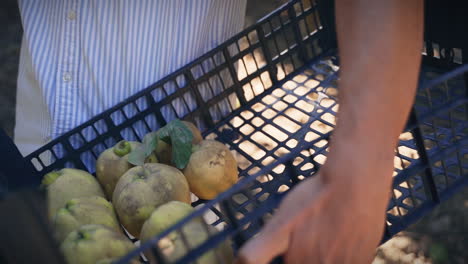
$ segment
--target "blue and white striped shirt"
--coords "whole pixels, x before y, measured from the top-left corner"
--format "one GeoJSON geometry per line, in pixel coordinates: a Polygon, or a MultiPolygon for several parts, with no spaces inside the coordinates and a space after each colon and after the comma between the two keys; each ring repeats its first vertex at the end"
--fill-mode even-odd
{"type": "Polygon", "coordinates": [[[242,29],[245,13],[246,0],[49,0],[19,0],[19,4],[24,30],[21,52],[18,82],[15,141],[24,156],[41,146],[51,139],[64,133],[181,67],[219,44],[242,29]]]}

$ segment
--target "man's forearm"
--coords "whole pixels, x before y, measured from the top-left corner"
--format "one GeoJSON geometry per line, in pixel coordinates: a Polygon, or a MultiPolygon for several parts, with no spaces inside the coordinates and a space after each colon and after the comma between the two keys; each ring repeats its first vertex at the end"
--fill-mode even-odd
{"type": "Polygon", "coordinates": [[[239,252],[241,263],[252,263],[265,264],[278,255],[284,255],[285,263],[370,263],[384,227],[385,221],[385,209],[388,202],[395,146],[399,135],[403,128],[412,104],[417,83],[422,42],[422,0],[336,0],[339,49],[341,59],[340,106],[336,128],[332,138],[327,162],[316,176],[306,179],[289,192],[274,215],[259,235],[248,241],[239,252]]]}
{"type": "MultiPolygon", "coordinates": [[[[360,166],[355,162],[357,158],[371,170],[373,165],[380,166],[393,160],[393,150],[404,126],[413,101],[417,84],[421,54],[423,30],[423,0],[336,0],[337,30],[341,65],[340,86],[340,108],[337,127],[334,133],[328,163],[324,168],[331,167],[347,158],[350,166],[360,166]]],[[[339,177],[343,176],[341,172],[328,173],[326,177],[339,177]]],[[[363,177],[369,177],[363,170],[363,177]]]]}

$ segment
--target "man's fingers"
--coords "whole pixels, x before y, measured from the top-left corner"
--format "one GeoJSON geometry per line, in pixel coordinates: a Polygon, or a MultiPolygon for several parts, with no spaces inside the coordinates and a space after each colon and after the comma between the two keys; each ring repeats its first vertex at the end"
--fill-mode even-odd
{"type": "Polygon", "coordinates": [[[258,235],[245,243],[239,252],[236,264],[267,264],[275,257],[285,252],[288,247],[291,223],[288,222],[292,220],[287,218],[287,210],[280,208],[276,213],[264,227],[258,235]]]}
{"type": "Polygon", "coordinates": [[[320,259],[320,251],[319,242],[321,241],[319,233],[321,231],[318,227],[318,223],[315,218],[317,215],[311,214],[308,215],[306,220],[299,222],[296,226],[290,237],[290,241],[287,253],[285,254],[284,259],[286,264],[294,264],[298,263],[303,264],[317,264],[322,263],[320,259]],[[303,238],[307,236],[307,243],[304,243],[303,238]]]}
{"type": "Polygon", "coordinates": [[[294,226],[294,223],[298,217],[302,213],[298,207],[297,203],[288,203],[290,197],[286,197],[285,199],[278,209],[256,237],[253,238],[246,242],[239,252],[237,264],[267,264],[275,257],[284,253],[288,247],[290,234],[294,226]]]}
{"type": "Polygon", "coordinates": [[[236,264],[267,264],[274,258],[279,255],[283,254],[287,249],[287,238],[283,238],[279,237],[273,240],[270,234],[265,233],[261,233],[256,237],[247,242],[246,244],[239,252],[236,264]]]}
{"type": "Polygon", "coordinates": [[[308,179],[306,184],[302,184],[298,186],[288,195],[270,220],[258,235],[247,242],[239,252],[236,264],[267,264],[276,256],[281,255],[287,251],[290,241],[291,232],[298,223],[308,218],[307,216],[311,216],[315,210],[314,205],[317,201],[314,201],[319,191],[319,181],[316,179],[308,179]]]}

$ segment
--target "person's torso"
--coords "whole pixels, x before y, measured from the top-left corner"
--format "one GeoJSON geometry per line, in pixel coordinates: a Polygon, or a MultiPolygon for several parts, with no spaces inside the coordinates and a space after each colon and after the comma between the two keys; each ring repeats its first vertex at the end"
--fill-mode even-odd
{"type": "Polygon", "coordinates": [[[31,71],[43,96],[51,117],[53,136],[59,135],[80,124],[97,114],[121,101],[179,68],[211,49],[242,29],[245,12],[245,0],[205,0],[201,1],[181,0],[162,1],[156,0],[135,1],[131,0],[44,0],[40,1],[20,0],[19,5],[23,23],[25,44],[32,63],[31,71]]]}
{"type": "MultiPolygon", "coordinates": [[[[15,141],[24,156],[50,140],[66,132],[125,99],[183,66],[221,43],[242,29],[244,23],[246,0],[172,0],[168,1],[154,0],[19,0],[19,4],[24,30],[18,82],[15,141]]],[[[155,100],[160,100],[172,91],[161,91],[153,93],[155,100]]],[[[174,108],[180,107],[179,102],[174,102],[174,108]]],[[[170,90],[176,87],[163,87],[170,90]]]]}

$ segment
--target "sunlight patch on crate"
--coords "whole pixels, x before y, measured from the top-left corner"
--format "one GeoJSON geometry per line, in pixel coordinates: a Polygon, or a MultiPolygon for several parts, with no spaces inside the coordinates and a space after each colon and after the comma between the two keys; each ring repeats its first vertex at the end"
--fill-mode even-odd
{"type": "Polygon", "coordinates": [[[324,99],[320,100],[320,105],[326,108],[329,108],[335,104],[337,102],[333,99],[327,98],[322,98],[324,99]]]}
{"type": "Polygon", "coordinates": [[[327,89],[326,87],[325,94],[332,97],[338,97],[338,89],[332,87],[328,87],[327,89]]]}
{"type": "Polygon", "coordinates": [[[310,117],[311,116],[307,115],[298,109],[294,107],[289,107],[289,108],[285,110],[284,114],[297,122],[303,124],[307,122],[310,117]]]}
{"type": "Polygon", "coordinates": [[[289,190],[290,188],[289,186],[282,184],[284,185],[282,185],[278,188],[277,192],[281,193],[289,190]]]}
{"type": "Polygon", "coordinates": [[[277,112],[269,108],[265,110],[260,114],[265,118],[267,119],[271,119],[276,116],[277,116],[277,112]]]}
{"type": "Polygon", "coordinates": [[[296,102],[298,98],[297,97],[290,94],[286,95],[283,99],[285,101],[290,104],[292,104],[296,102]]]}
{"type": "Polygon", "coordinates": [[[299,96],[303,96],[309,93],[310,93],[311,89],[311,88],[303,86],[298,86],[298,87],[293,90],[295,91],[293,91],[295,95],[299,96]]]}
{"type": "Polygon", "coordinates": [[[244,152],[249,153],[250,156],[255,159],[258,160],[264,157],[266,153],[265,151],[259,148],[257,148],[259,147],[248,140],[247,140],[245,141],[244,141],[239,144],[239,148],[243,150],[244,152]]]}
{"type": "Polygon", "coordinates": [[[250,111],[243,111],[242,113],[241,111],[241,116],[246,120],[252,119],[251,118],[255,115],[250,111]]]}
{"type": "Polygon", "coordinates": [[[300,157],[296,157],[293,162],[293,166],[297,167],[298,165],[304,161],[304,159],[300,157]]]}
{"type": "Polygon", "coordinates": [[[398,152],[403,155],[407,157],[409,157],[413,159],[417,159],[419,158],[419,154],[418,154],[417,150],[404,146],[399,146],[398,148],[398,152]]]}
{"type": "Polygon", "coordinates": [[[274,153],[274,155],[278,156],[279,157],[280,157],[289,153],[290,153],[290,151],[283,147],[281,147],[277,149],[274,153]]]}
{"type": "Polygon", "coordinates": [[[249,124],[246,124],[240,128],[239,131],[246,136],[250,135],[255,129],[254,127],[249,124]]]}
{"type": "Polygon", "coordinates": [[[292,83],[295,85],[291,88],[293,88],[297,87],[297,84],[301,84],[308,80],[309,79],[308,76],[305,75],[300,73],[300,74],[297,75],[292,78],[292,81],[288,81],[287,83],[292,83]]]}
{"type": "MultiPolygon", "coordinates": [[[[288,137],[289,136],[285,133],[281,131],[276,127],[270,124],[266,124],[262,129],[266,134],[270,135],[276,139],[281,142],[286,140],[288,137]]],[[[281,127],[280,125],[279,127],[281,127]]]]}
{"type": "Polygon", "coordinates": [[[326,113],[321,116],[321,119],[333,125],[336,125],[336,116],[330,113],[326,113]]]}
{"type": "Polygon", "coordinates": [[[312,122],[310,126],[313,130],[317,131],[323,134],[327,133],[333,130],[333,127],[329,126],[324,123],[317,120],[313,122],[312,122]]]}
{"type": "Polygon", "coordinates": [[[305,163],[300,169],[301,171],[305,171],[310,170],[314,168],[314,165],[312,163],[308,162],[309,163],[305,163]]]}
{"type": "MultiPolygon", "coordinates": [[[[265,175],[262,175],[257,177],[257,181],[261,183],[264,183],[272,181],[274,179],[273,176],[272,176],[269,174],[265,175]]],[[[248,173],[251,175],[253,174],[248,173]]]]}
{"type": "Polygon", "coordinates": [[[262,99],[262,103],[263,103],[268,106],[272,105],[273,104],[279,100],[273,96],[269,95],[268,95],[263,98],[262,99]]]}
{"type": "Polygon", "coordinates": [[[275,173],[279,174],[283,172],[285,170],[286,166],[284,164],[280,164],[274,168],[273,171],[275,173]]]}
{"type": "Polygon", "coordinates": [[[293,90],[297,88],[295,87],[299,87],[298,86],[297,82],[293,81],[288,81],[282,85],[282,88],[285,90],[293,90]]]}
{"type": "Polygon", "coordinates": [[[264,124],[265,122],[262,118],[258,117],[254,117],[256,118],[252,119],[251,123],[255,126],[258,127],[262,127],[264,124]]]}
{"type": "Polygon", "coordinates": [[[259,172],[261,170],[260,167],[255,166],[251,168],[247,173],[249,175],[254,175],[254,174],[259,172]]]}
{"type": "Polygon", "coordinates": [[[411,163],[407,161],[400,158],[401,157],[395,156],[394,159],[394,168],[398,169],[399,170],[403,170],[403,169],[408,167],[410,164],[411,163]]]}
{"type": "Polygon", "coordinates": [[[270,150],[271,150],[277,146],[278,144],[269,137],[267,136],[263,133],[258,131],[251,135],[251,139],[258,144],[262,145],[265,149],[270,150]]]}
{"type": "Polygon", "coordinates": [[[395,216],[399,216],[400,214],[398,210],[398,208],[399,207],[395,206],[393,207],[389,210],[387,210],[387,213],[392,215],[395,216]]]}
{"type": "Polygon", "coordinates": [[[286,146],[291,149],[295,148],[297,146],[298,142],[296,139],[291,139],[286,142],[286,146]]]}
{"type": "Polygon", "coordinates": [[[406,198],[402,201],[403,203],[404,204],[411,207],[416,207],[420,205],[422,203],[421,200],[418,199],[413,197],[410,197],[406,198]]]}
{"type": "Polygon", "coordinates": [[[404,140],[405,141],[414,139],[413,138],[413,136],[411,132],[403,132],[405,133],[401,133],[399,137],[400,140],[404,140]]]}
{"type": "Polygon", "coordinates": [[[260,102],[256,103],[252,106],[252,109],[256,111],[258,113],[262,112],[266,107],[266,105],[260,102]]]}
{"type": "Polygon", "coordinates": [[[265,87],[261,78],[257,77],[255,78],[254,78],[250,81],[252,92],[253,95],[256,96],[260,94],[265,91],[265,87]]]}
{"type": "Polygon", "coordinates": [[[407,214],[408,212],[408,210],[403,207],[398,207],[399,209],[400,215],[403,216],[407,214]]]}
{"type": "Polygon", "coordinates": [[[397,189],[393,189],[394,195],[395,198],[398,199],[402,196],[402,193],[397,189]]]}
{"type": "Polygon", "coordinates": [[[294,133],[298,131],[301,127],[300,125],[294,122],[290,119],[285,116],[281,115],[273,119],[273,122],[280,127],[281,127],[286,130],[290,133],[294,133]]]}
{"type": "Polygon", "coordinates": [[[247,77],[248,75],[246,66],[243,60],[241,59],[240,59],[236,61],[237,69],[237,77],[239,81],[240,81],[247,77]]]}
{"type": "Polygon", "coordinates": [[[279,80],[281,80],[285,78],[286,76],[284,71],[281,65],[279,64],[277,64],[276,66],[277,72],[277,76],[275,77],[279,80]]]}
{"type": "Polygon", "coordinates": [[[260,74],[260,81],[261,79],[263,86],[264,84],[264,89],[268,89],[268,88],[272,87],[273,84],[271,78],[269,74],[269,72],[265,71],[260,74]]]}
{"type": "Polygon", "coordinates": [[[323,163],[324,165],[327,158],[326,156],[322,154],[319,154],[317,155],[312,159],[318,163],[323,165],[323,163]]]}
{"type": "Polygon", "coordinates": [[[401,183],[400,182],[399,186],[404,188],[407,189],[409,188],[408,183],[405,181],[401,183]]]}
{"type": "MultiPolygon", "coordinates": [[[[321,140],[316,143],[315,142],[315,146],[319,147],[320,148],[321,148],[327,145],[328,143],[328,141],[323,139],[321,140]]],[[[326,150],[328,151],[328,147],[326,150]]]]}
{"type": "Polygon", "coordinates": [[[293,105],[297,108],[310,113],[315,109],[314,105],[303,100],[299,100],[293,105]]]}
{"type": "Polygon", "coordinates": [[[283,97],[286,93],[283,89],[276,89],[271,93],[275,96],[279,98],[283,97]]]}
{"type": "Polygon", "coordinates": [[[257,71],[258,70],[256,61],[254,59],[254,55],[253,55],[250,53],[249,53],[242,58],[246,66],[246,70],[248,75],[250,75],[257,71]]]}
{"type": "Polygon", "coordinates": [[[309,142],[313,142],[312,141],[317,139],[321,137],[321,136],[311,131],[309,133],[308,131],[305,137],[305,141],[309,142]]]}
{"type": "Polygon", "coordinates": [[[237,128],[241,126],[243,123],[244,125],[244,123],[243,119],[237,116],[236,116],[230,120],[230,124],[235,128],[237,128]]]}
{"type": "Polygon", "coordinates": [[[288,108],[289,106],[289,105],[281,101],[278,101],[272,105],[273,108],[278,111],[282,111],[288,108]]]}
{"type": "Polygon", "coordinates": [[[258,69],[260,69],[266,66],[266,61],[263,52],[261,48],[258,48],[254,50],[253,55],[253,61],[257,63],[258,69]]]}

